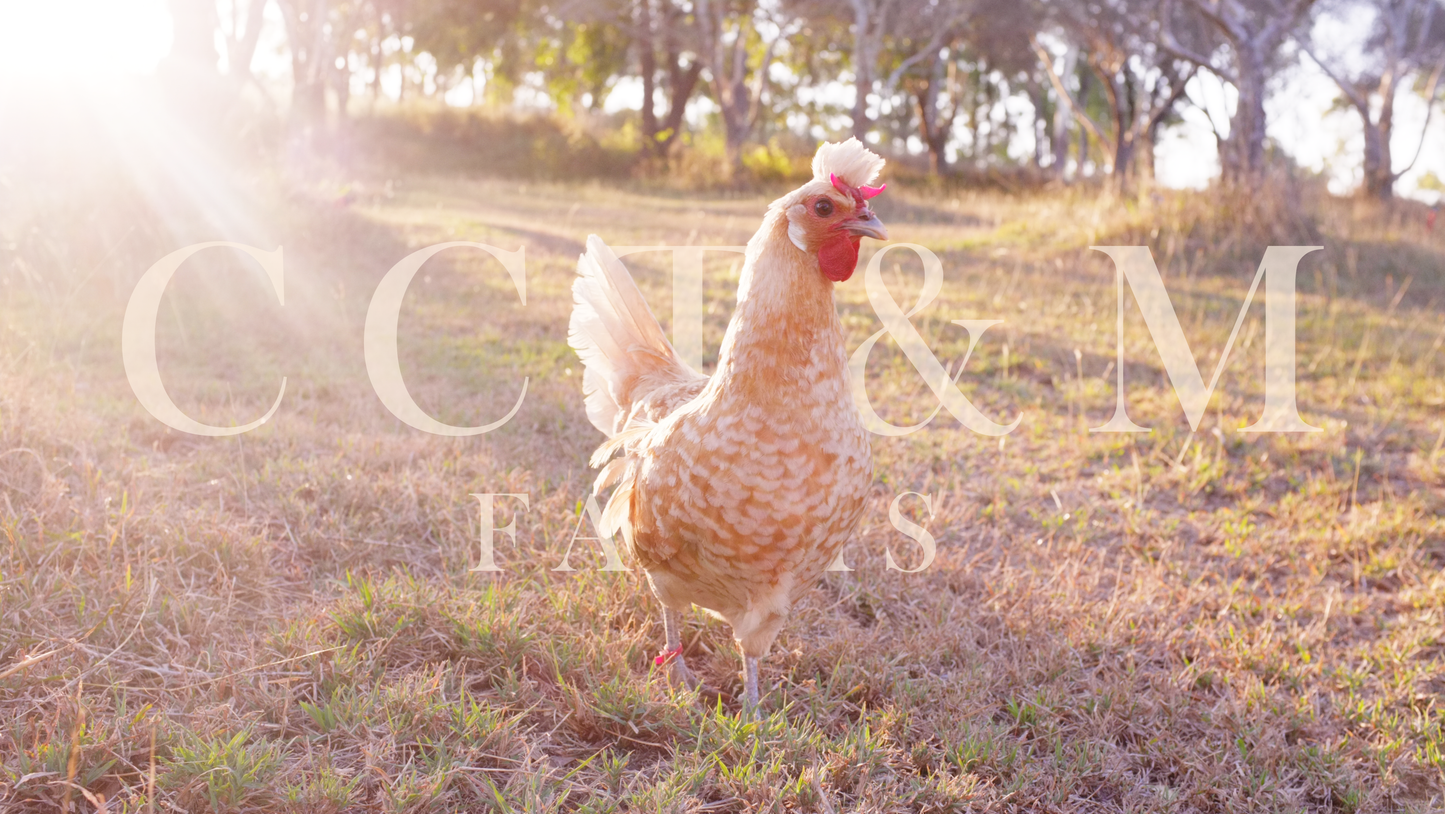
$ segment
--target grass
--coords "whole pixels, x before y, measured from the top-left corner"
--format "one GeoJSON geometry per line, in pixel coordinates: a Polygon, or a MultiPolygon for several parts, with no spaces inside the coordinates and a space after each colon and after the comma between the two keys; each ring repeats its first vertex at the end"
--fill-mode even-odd
{"type": "MultiPolygon", "coordinates": [[[[1004,442],[970,434],[945,415],[910,437],[874,440],[877,484],[845,574],[831,574],[798,610],[764,665],[764,719],[739,716],[739,662],[727,628],[694,612],[685,627],[689,658],[716,695],[671,690],[650,661],[663,640],[659,615],[639,573],[602,573],[595,543],[575,541],[572,574],[553,571],[576,532],[597,434],[582,414],[579,365],[564,342],[574,260],[589,231],[617,244],[744,242],[767,199],[695,197],[630,188],[407,175],[292,184],[262,172],[249,180],[257,215],[251,231],[172,206],[111,173],[6,209],[0,344],[0,800],[6,811],[604,811],[1429,811],[1445,805],[1445,576],[1441,327],[1445,235],[1425,233],[1414,213],[1313,198],[1275,210],[1197,195],[1163,196],[1140,209],[1078,193],[937,195],[892,188],[878,205],[896,239],[935,247],[948,275],[941,298],[914,322],[942,360],[960,358],[967,338],[950,319],[1005,317],[976,348],[962,387],[990,417],[1025,420],[1004,442]],[[1262,309],[1253,309],[1202,426],[1191,434],[1134,309],[1128,313],[1128,410],[1150,435],[1089,434],[1113,409],[1113,270],[1088,244],[1150,244],[1201,365],[1211,370],[1265,244],[1323,243],[1300,267],[1299,404],[1319,435],[1238,435],[1262,407],[1262,309]],[[175,401],[198,420],[242,423],[266,410],[286,375],[287,397],[274,421],[241,437],[208,439],[168,431],[138,406],[121,371],[117,338],[126,296],[144,267],[178,246],[218,237],[286,248],[286,306],[245,266],[213,250],[179,272],[158,326],[162,371],[175,401]],[[524,308],[498,265],[462,251],[440,254],[414,281],[400,324],[403,367],[416,401],[443,421],[478,424],[504,414],[529,376],[527,403],[510,425],[480,438],[448,439],[406,429],[371,394],[361,354],[361,326],[375,282],[407,252],[449,239],[527,247],[528,297],[524,308]],[[940,543],[936,563],[919,575],[885,570],[885,549],[910,568],[919,552],[886,522],[887,504],[902,490],[935,496],[929,527],[940,543]],[[529,494],[513,543],[498,536],[499,574],[475,573],[479,492],[529,494]]],[[[899,352],[881,348],[868,368],[875,404],[895,424],[926,418],[933,397],[899,352]]],[[[737,267],[719,254],[707,277],[707,348],[714,355],[730,310],[737,267]]],[[[856,280],[838,289],[851,349],[879,327],[856,280]]],[[[670,302],[665,255],[630,262],[653,304],[670,302]]],[[[886,273],[900,304],[916,297],[919,275],[903,261],[886,273]]]]}

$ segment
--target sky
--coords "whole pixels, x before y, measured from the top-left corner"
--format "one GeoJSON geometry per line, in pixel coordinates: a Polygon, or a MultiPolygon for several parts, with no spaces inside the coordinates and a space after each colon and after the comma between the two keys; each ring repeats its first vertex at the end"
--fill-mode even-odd
{"type": "Polygon", "coordinates": [[[170,47],[171,21],[164,0],[0,0],[0,80],[59,72],[76,75],[143,74],[151,72],[170,47]]]}
{"type": "MultiPolygon", "coordinates": [[[[0,0],[0,83],[59,73],[100,83],[111,77],[150,74],[169,49],[172,23],[164,0],[0,0]]],[[[1278,78],[1267,105],[1269,135],[1290,153],[1298,165],[1328,176],[1330,189],[1337,194],[1347,194],[1359,184],[1363,139],[1357,114],[1334,107],[1338,94],[1334,84],[1308,57],[1302,57],[1278,78]]],[[[1203,72],[1190,83],[1187,94],[1194,104],[1182,107],[1183,122],[1166,130],[1159,143],[1156,161],[1160,183],[1172,187],[1204,187],[1219,170],[1214,137],[1206,107],[1222,120],[1233,103],[1231,88],[1203,72]]],[[[1435,203],[1441,194],[1416,188],[1417,181],[1428,171],[1445,180],[1445,116],[1438,111],[1425,135],[1424,148],[1414,168],[1397,183],[1397,193],[1435,203]]],[[[1416,95],[1403,93],[1398,99],[1393,147],[1397,168],[1407,162],[1419,146],[1426,107],[1416,95]]],[[[289,79],[280,24],[274,4],[268,10],[267,27],[257,54],[257,73],[283,86],[289,79]]],[[[1335,44],[1336,59],[1350,52],[1352,40],[1368,21],[1348,18],[1323,24],[1316,32],[1322,42],[1335,44]]],[[[623,83],[606,102],[610,109],[639,107],[641,93],[637,83],[623,83]]],[[[1033,152],[1027,136],[1010,146],[1017,155],[1033,152]]],[[[449,101],[468,103],[470,90],[456,90],[449,101]]]]}

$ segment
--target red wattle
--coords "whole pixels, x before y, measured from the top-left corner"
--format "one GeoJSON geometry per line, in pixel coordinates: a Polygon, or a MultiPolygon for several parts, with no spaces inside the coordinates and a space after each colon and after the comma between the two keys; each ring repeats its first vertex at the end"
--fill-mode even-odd
{"type": "Polygon", "coordinates": [[[818,255],[820,267],[824,275],[833,282],[843,282],[850,278],[856,267],[861,237],[844,233],[831,238],[821,246],[818,255]]]}

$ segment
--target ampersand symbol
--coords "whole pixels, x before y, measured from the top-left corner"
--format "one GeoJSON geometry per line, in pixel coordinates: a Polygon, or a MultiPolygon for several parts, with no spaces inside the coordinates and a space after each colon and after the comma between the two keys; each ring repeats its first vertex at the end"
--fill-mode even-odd
{"type": "Polygon", "coordinates": [[[1003,436],[1014,430],[1022,420],[1022,413],[1007,425],[995,423],[982,414],[954,384],[986,329],[1004,320],[955,320],[951,323],[965,328],[969,335],[969,346],[953,377],[931,351],[909,320],[936,299],[942,287],[943,273],[941,260],[927,248],[914,244],[899,243],[886,246],[873,255],[865,272],[864,283],[869,301],[884,327],[864,341],[851,357],[849,365],[851,391],[866,429],[878,435],[901,436],[921,430],[944,408],[966,427],[985,436],[1003,436]],[[886,334],[895,341],[940,402],[925,420],[912,426],[900,427],[881,418],[872,407],[866,391],[865,372],[868,357],[875,344],[886,334]],[[895,248],[912,249],[924,264],[924,285],[914,306],[905,313],[894,300],[882,278],[881,269],[884,254],[895,248]]]}

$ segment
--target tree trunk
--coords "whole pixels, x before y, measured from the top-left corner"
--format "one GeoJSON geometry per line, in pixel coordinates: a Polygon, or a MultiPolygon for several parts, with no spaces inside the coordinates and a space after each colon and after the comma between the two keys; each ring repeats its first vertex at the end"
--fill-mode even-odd
{"type": "Polygon", "coordinates": [[[322,82],[313,80],[304,80],[295,84],[292,101],[292,117],[295,124],[303,128],[312,127],[323,123],[325,114],[325,86],[322,82]]]}
{"type": "Polygon", "coordinates": [[[328,51],[325,47],[326,0],[282,0],[281,5],[291,59],[293,80],[291,117],[293,125],[306,137],[309,131],[323,123],[325,115],[326,66],[322,64],[328,51]]]}
{"type": "MultiPolygon", "coordinates": [[[[1066,97],[1060,97],[1055,104],[1050,140],[1053,160],[1051,167],[1053,175],[1060,180],[1066,180],[1067,167],[1070,145],[1070,127],[1073,117],[1071,101],[1066,97]]],[[[1060,76],[1066,79],[1074,73],[1079,49],[1071,46],[1065,56],[1063,70],[1060,76]]]]}
{"type": "Polygon", "coordinates": [[[244,31],[237,36],[237,32],[233,30],[227,45],[227,68],[231,80],[238,88],[251,78],[251,66],[258,43],[265,7],[267,0],[252,0],[247,11],[244,31]]]}
{"type": "Polygon", "coordinates": [[[1389,153],[1388,142],[1384,141],[1381,131],[1378,125],[1366,121],[1363,128],[1365,144],[1363,160],[1363,171],[1364,191],[1367,196],[1388,200],[1392,195],[1393,182],[1387,157],[1389,153]]]}
{"type": "MultiPolygon", "coordinates": [[[[381,88],[382,72],[384,67],[383,62],[382,37],[378,35],[373,41],[371,47],[373,74],[370,86],[371,94],[371,103],[373,111],[381,95],[381,88]]],[[[473,104],[476,104],[475,84],[473,78],[473,104]]]]}
{"type": "MultiPolygon", "coordinates": [[[[702,54],[711,77],[723,124],[728,172],[735,173],[742,168],[742,148],[750,138],[761,107],[773,51],[781,36],[769,42],[751,83],[749,82],[747,45],[750,33],[757,33],[753,19],[758,7],[757,0],[752,0],[734,11],[736,24],[729,41],[724,43],[724,28],[728,14],[726,7],[715,7],[711,0],[697,0],[696,13],[702,41],[702,54]]],[[[678,78],[678,87],[685,87],[689,79],[686,75],[678,78]]],[[[682,111],[673,110],[679,122],[682,111]]]]}
{"type": "Polygon", "coordinates": [[[1121,197],[1128,197],[1135,189],[1134,169],[1135,145],[1131,139],[1126,139],[1116,142],[1114,161],[1111,173],[1111,180],[1114,188],[1121,197]]]}
{"type": "Polygon", "coordinates": [[[687,104],[693,94],[701,75],[702,65],[696,61],[686,68],[681,65],[681,55],[674,46],[668,53],[669,90],[668,113],[662,124],[662,129],[657,140],[660,155],[665,157],[681,131],[687,104]]]}
{"type": "Polygon", "coordinates": [[[1264,108],[1270,62],[1316,0],[1248,0],[1188,0],[1226,40],[1232,53],[1233,71],[1221,73],[1206,55],[1193,53],[1167,38],[1167,49],[1199,66],[1212,69],[1236,87],[1238,95],[1236,110],[1230,119],[1228,139],[1220,139],[1221,178],[1224,184],[1254,188],[1265,174],[1266,118],[1264,108]]]}
{"type": "Polygon", "coordinates": [[[1137,190],[1141,198],[1147,196],[1153,191],[1157,179],[1156,171],[1155,150],[1157,143],[1158,132],[1164,117],[1160,115],[1152,118],[1137,142],[1134,161],[1137,190]]]}
{"type": "Polygon", "coordinates": [[[1382,200],[1390,200],[1393,196],[1393,185],[1396,177],[1393,171],[1391,140],[1393,125],[1393,104],[1396,88],[1392,76],[1388,74],[1380,80],[1380,94],[1382,101],[1378,116],[1373,123],[1370,118],[1368,108],[1360,110],[1365,138],[1365,147],[1363,164],[1364,188],[1366,195],[1382,200]]]}
{"type": "Polygon", "coordinates": [[[651,0],[641,0],[639,7],[638,32],[637,43],[639,50],[639,66],[643,88],[641,114],[642,134],[644,145],[651,152],[658,152],[656,141],[658,129],[654,103],[656,64],[653,35],[651,0]]]}
{"type": "Polygon", "coordinates": [[[1135,102],[1133,84],[1126,73],[1121,83],[1113,76],[1096,66],[1104,80],[1105,95],[1110,107],[1110,116],[1113,128],[1113,140],[1109,169],[1111,186],[1120,197],[1129,197],[1133,191],[1133,171],[1135,144],[1134,120],[1135,102]],[[1123,85],[1122,92],[1119,84],[1123,85]]]}
{"type": "MultiPolygon", "coordinates": [[[[1078,141],[1077,164],[1075,178],[1083,178],[1085,174],[1085,165],[1089,158],[1090,148],[1090,138],[1088,132],[1084,127],[1079,127],[1078,132],[1078,141]]],[[[1078,102],[1082,108],[1088,104],[1088,97],[1091,90],[1091,71],[1083,70],[1078,73],[1080,86],[1078,102]]]]}
{"type": "MultiPolygon", "coordinates": [[[[919,82],[916,95],[920,126],[920,136],[929,151],[930,173],[936,177],[947,174],[949,170],[946,148],[952,128],[954,115],[944,115],[939,106],[941,91],[946,84],[948,67],[943,60],[936,56],[931,60],[929,75],[919,82]]],[[[957,104],[955,99],[953,107],[956,112],[957,104]]]]}
{"type": "Polygon", "coordinates": [[[853,62],[855,78],[855,97],[852,109],[852,135],[860,141],[865,141],[872,124],[867,112],[867,97],[872,88],[873,80],[873,58],[872,53],[869,9],[865,0],[853,0],[855,23],[853,62]]]}
{"type": "Polygon", "coordinates": [[[1058,103],[1055,107],[1050,138],[1053,162],[1051,166],[1052,174],[1061,181],[1067,180],[1067,164],[1070,148],[1070,136],[1071,112],[1070,105],[1063,103],[1058,103]]]}
{"type": "Polygon", "coordinates": [[[726,12],[724,8],[715,9],[711,0],[696,0],[697,17],[702,43],[701,52],[706,61],[723,125],[727,172],[733,176],[741,167],[741,150],[742,136],[735,101],[737,87],[736,76],[744,67],[737,63],[740,47],[745,41],[744,31],[738,31],[734,41],[730,60],[726,58],[722,38],[726,12]]]}
{"type": "Polygon", "coordinates": [[[736,172],[742,168],[742,150],[749,137],[751,129],[745,113],[738,110],[735,105],[729,105],[724,107],[725,150],[728,163],[731,171],[736,172]]]}
{"type": "Polygon", "coordinates": [[[348,121],[348,111],[351,92],[350,84],[351,74],[349,64],[343,64],[341,68],[331,67],[331,83],[337,102],[337,122],[344,122],[348,121]]]}
{"type": "Polygon", "coordinates": [[[1057,105],[1055,109],[1050,140],[1053,162],[1051,166],[1052,174],[1061,181],[1067,180],[1067,164],[1070,148],[1070,134],[1069,130],[1070,116],[1066,105],[1057,105]]]}
{"type": "Polygon", "coordinates": [[[1265,120],[1264,101],[1268,74],[1266,64],[1267,57],[1256,48],[1241,48],[1238,70],[1238,99],[1236,111],[1230,126],[1228,159],[1233,166],[1225,165],[1226,155],[1220,157],[1226,180],[1253,186],[1262,177],[1265,169],[1265,120]]]}
{"type": "Polygon", "coordinates": [[[865,141],[872,124],[867,112],[867,94],[872,82],[871,78],[866,76],[866,71],[859,71],[856,75],[856,86],[855,99],[852,111],[852,135],[860,141],[865,141]]]}
{"type": "Polygon", "coordinates": [[[220,118],[232,97],[218,72],[219,54],[215,46],[215,37],[219,21],[213,0],[170,0],[169,5],[173,21],[173,37],[170,51],[157,67],[158,79],[176,103],[176,110],[193,125],[204,128],[213,125],[220,118]]]}
{"type": "Polygon", "coordinates": [[[1135,142],[1135,118],[1137,111],[1137,101],[1134,83],[1125,66],[1107,66],[1100,64],[1095,67],[1104,79],[1105,95],[1110,105],[1114,132],[1110,174],[1113,187],[1121,197],[1128,197],[1133,191],[1133,181],[1135,142]],[[1117,76],[1123,74],[1122,82],[1117,76]]]}
{"type": "Polygon", "coordinates": [[[209,0],[170,0],[169,7],[173,22],[173,37],[170,51],[163,63],[174,66],[178,69],[215,73],[219,58],[214,39],[217,25],[216,6],[209,0]]]}
{"type": "Polygon", "coordinates": [[[666,158],[681,129],[686,106],[694,91],[702,71],[702,63],[695,59],[687,68],[682,65],[682,55],[674,30],[677,14],[670,5],[665,6],[656,31],[653,24],[655,18],[649,0],[644,0],[640,6],[638,39],[640,68],[643,84],[642,123],[644,146],[658,158],[666,158]],[[664,51],[665,65],[668,77],[668,107],[666,117],[660,120],[656,102],[657,80],[657,50],[659,38],[664,51]]]}
{"type": "Polygon", "coordinates": [[[1045,140],[1044,125],[1046,120],[1041,114],[1046,110],[1047,100],[1047,93],[1031,75],[1028,81],[1028,94],[1032,108],[1035,112],[1032,122],[1032,132],[1034,140],[1032,160],[1032,170],[1039,171],[1043,166],[1044,144],[1045,140]]]}

